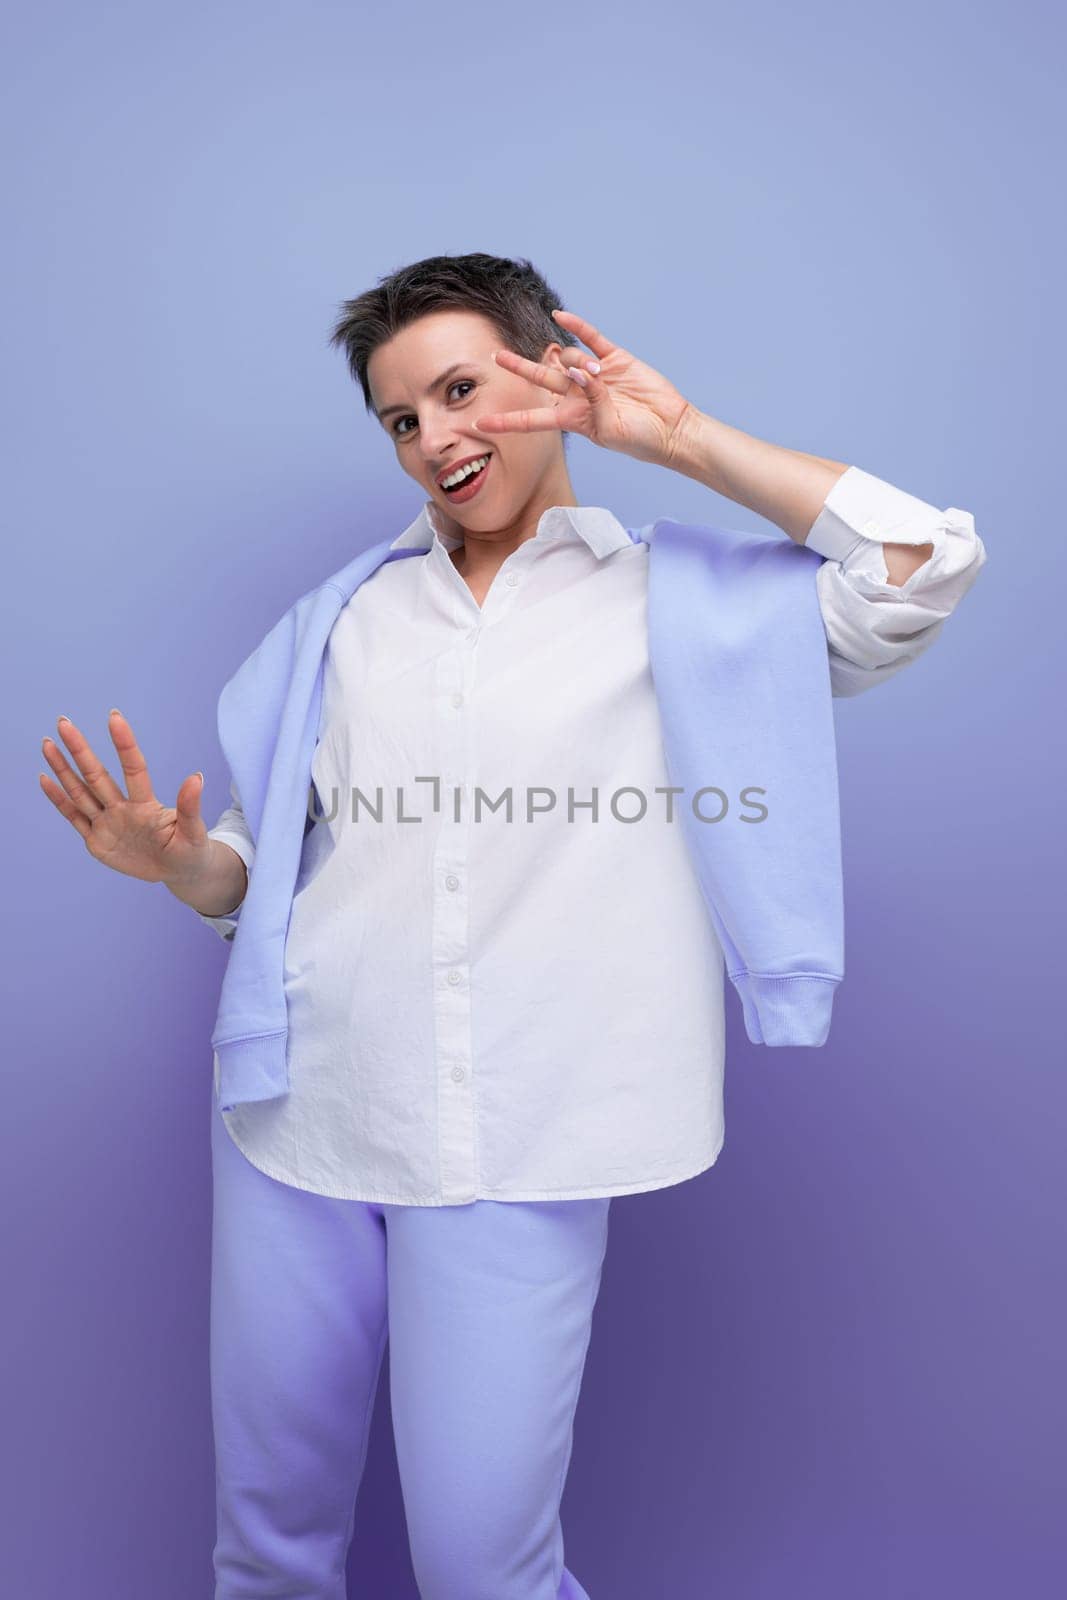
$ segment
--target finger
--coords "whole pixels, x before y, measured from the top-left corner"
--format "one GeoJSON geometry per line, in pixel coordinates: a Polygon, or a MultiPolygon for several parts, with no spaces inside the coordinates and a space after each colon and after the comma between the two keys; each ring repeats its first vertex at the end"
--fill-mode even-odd
{"type": "MultiPolygon", "coordinates": [[[[69,764],[62,749],[56,741],[46,736],[42,741],[42,752],[63,788],[82,814],[91,820],[97,816],[105,802],[83,780],[82,775],[69,764]]],[[[79,760],[84,759],[91,771],[95,760],[88,745],[69,720],[60,719],[58,724],[69,747],[79,760]]]]}
{"type": "Polygon", "coordinates": [[[573,385],[588,392],[593,390],[589,398],[601,398],[604,392],[602,380],[597,377],[600,367],[593,357],[587,355],[585,351],[572,348],[563,351],[560,358],[565,364],[565,371],[569,386],[573,385]]]}
{"type": "Polygon", "coordinates": [[[615,345],[595,326],[575,313],[557,307],[551,314],[563,327],[577,334],[592,351],[598,359],[605,359],[621,348],[615,345]]]}
{"type": "Polygon", "coordinates": [[[40,781],[43,791],[60,813],[67,818],[83,838],[88,837],[92,830],[92,824],[66,796],[61,787],[48,775],[40,773],[40,781]]]}
{"type": "Polygon", "coordinates": [[[567,391],[568,386],[565,374],[558,367],[542,362],[536,362],[521,356],[511,350],[498,350],[493,355],[498,365],[556,393],[562,394],[567,391]]]}
{"type": "MultiPolygon", "coordinates": [[[[145,760],[128,721],[117,708],[113,708],[109,716],[108,730],[117,751],[126,782],[128,796],[131,801],[145,802],[155,799],[145,760]]],[[[118,798],[122,797],[118,790],[118,798]]]]}
{"type": "Polygon", "coordinates": [[[593,381],[593,375],[576,364],[570,364],[565,371],[568,380],[584,390],[588,390],[593,381]]]}
{"type": "Polygon", "coordinates": [[[204,774],[198,771],[186,778],[180,786],[176,797],[177,827],[186,838],[193,842],[198,842],[206,831],[201,811],[201,802],[204,780],[204,774]]]}
{"type": "Polygon", "coordinates": [[[56,724],[79,769],[77,774],[63,759],[59,746],[52,742],[63,769],[45,752],[68,792],[81,806],[83,813],[93,817],[96,809],[125,800],[126,796],[80,731],[69,719],[61,718],[56,724]],[[95,808],[87,807],[92,799],[98,803],[95,808]]]}
{"type": "Polygon", "coordinates": [[[492,433],[522,432],[564,428],[574,426],[565,422],[560,411],[555,406],[491,414],[475,419],[475,427],[480,431],[492,433]]]}
{"type": "Polygon", "coordinates": [[[609,386],[602,375],[600,363],[581,350],[572,348],[562,353],[561,359],[567,363],[565,370],[572,395],[576,396],[580,390],[585,400],[595,410],[608,398],[609,386]]]}

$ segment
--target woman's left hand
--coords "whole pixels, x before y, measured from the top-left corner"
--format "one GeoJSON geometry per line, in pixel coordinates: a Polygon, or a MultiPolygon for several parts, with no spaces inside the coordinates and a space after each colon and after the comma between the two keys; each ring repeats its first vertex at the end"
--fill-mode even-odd
{"type": "Polygon", "coordinates": [[[508,349],[495,352],[498,364],[559,396],[551,406],[488,414],[475,418],[476,429],[487,434],[554,429],[583,435],[598,445],[656,464],[670,466],[681,435],[683,421],[695,409],[663,375],[605,337],[597,328],[573,312],[557,309],[551,314],[564,328],[580,337],[593,353],[592,357],[576,346],[563,345],[560,358],[563,367],[527,359],[508,349]]]}

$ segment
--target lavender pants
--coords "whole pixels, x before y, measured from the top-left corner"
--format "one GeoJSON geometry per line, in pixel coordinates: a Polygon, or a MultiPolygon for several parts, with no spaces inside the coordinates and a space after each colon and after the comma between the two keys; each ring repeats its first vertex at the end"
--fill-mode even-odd
{"type": "Polygon", "coordinates": [[[573,1424],[607,1240],[610,1198],[529,1202],[484,1200],[440,1207],[383,1204],[321,1196],[272,1179],[253,1165],[231,1139],[212,1094],[213,1211],[210,1341],[211,1396],[217,1472],[216,1600],[344,1600],[346,1563],[381,1362],[389,1339],[391,1410],[411,1558],[422,1600],[590,1600],[564,1563],[560,1503],[573,1441],[573,1424]]]}

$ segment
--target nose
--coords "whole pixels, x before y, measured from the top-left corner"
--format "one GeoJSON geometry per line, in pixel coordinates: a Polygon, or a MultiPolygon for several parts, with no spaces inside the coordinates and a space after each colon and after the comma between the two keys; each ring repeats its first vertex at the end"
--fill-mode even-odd
{"type": "Polygon", "coordinates": [[[421,453],[425,464],[431,470],[440,470],[446,461],[463,453],[459,446],[458,435],[447,418],[429,418],[419,424],[419,440],[421,453]]]}

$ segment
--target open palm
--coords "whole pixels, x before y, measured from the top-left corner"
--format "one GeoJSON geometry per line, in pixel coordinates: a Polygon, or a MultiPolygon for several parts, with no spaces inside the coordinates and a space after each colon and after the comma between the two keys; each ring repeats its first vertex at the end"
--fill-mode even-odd
{"type": "Polygon", "coordinates": [[[43,753],[59,782],[42,773],[39,780],[46,795],[81,836],[91,856],[121,873],[150,882],[190,881],[209,863],[211,842],[199,808],[203,776],[194,772],[179,787],[176,807],[164,807],[155,796],[143,756],[127,720],[116,710],[109,717],[109,732],[117,752],[128,790],[125,794],[73,722],[62,718],[57,725],[78,769],[70,766],[59,744],[46,737],[42,742],[43,753]]]}

